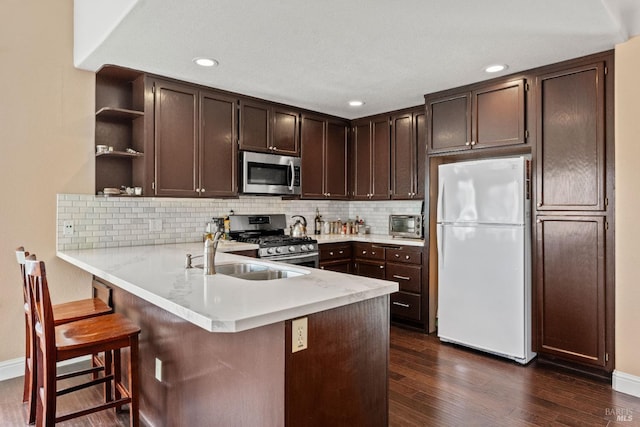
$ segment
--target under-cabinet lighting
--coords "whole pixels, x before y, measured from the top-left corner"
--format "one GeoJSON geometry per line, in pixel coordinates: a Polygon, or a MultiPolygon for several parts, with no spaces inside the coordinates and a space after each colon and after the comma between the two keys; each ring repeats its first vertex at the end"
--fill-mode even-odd
{"type": "Polygon", "coordinates": [[[351,100],[353,101],[349,101],[349,105],[353,107],[359,107],[364,105],[364,101],[358,100],[351,100]]]}
{"type": "Polygon", "coordinates": [[[199,57],[193,59],[193,62],[200,66],[207,67],[213,67],[218,65],[219,63],[217,60],[209,58],[199,57]]]}
{"type": "Polygon", "coordinates": [[[506,70],[509,67],[505,64],[494,64],[496,65],[491,65],[486,67],[484,70],[485,72],[490,73],[494,73],[506,70]]]}

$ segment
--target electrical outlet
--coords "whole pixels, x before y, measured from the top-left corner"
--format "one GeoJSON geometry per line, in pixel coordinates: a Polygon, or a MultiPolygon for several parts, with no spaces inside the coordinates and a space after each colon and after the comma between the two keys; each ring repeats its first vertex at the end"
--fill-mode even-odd
{"type": "Polygon", "coordinates": [[[155,361],[155,378],[159,381],[161,382],[162,380],[162,361],[158,358],[156,356],[155,361]]]}
{"type": "Polygon", "coordinates": [[[308,317],[292,320],[292,353],[302,350],[308,349],[308,317]]]}
{"type": "Polygon", "coordinates": [[[67,220],[63,222],[63,235],[68,236],[72,236],[74,233],[74,224],[72,220],[67,220]]]}
{"type": "Polygon", "coordinates": [[[159,232],[162,231],[162,220],[160,219],[150,219],[149,222],[149,231],[155,232],[159,232]]]}

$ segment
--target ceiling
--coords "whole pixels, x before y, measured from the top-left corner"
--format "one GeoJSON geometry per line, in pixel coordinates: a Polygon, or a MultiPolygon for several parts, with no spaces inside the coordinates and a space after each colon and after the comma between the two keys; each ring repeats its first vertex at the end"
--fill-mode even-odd
{"type": "Polygon", "coordinates": [[[425,94],[610,49],[640,32],[640,0],[447,0],[323,0],[247,0],[235,1],[213,0],[111,0],[107,2],[74,0],[74,61],[78,68],[95,71],[105,64],[119,65],[351,119],[421,104],[425,94]],[[202,68],[192,62],[194,57],[210,57],[219,61],[218,67],[202,68]],[[490,76],[483,67],[495,63],[509,64],[508,70],[490,76]],[[357,108],[347,105],[354,98],[366,103],[357,108]]]}

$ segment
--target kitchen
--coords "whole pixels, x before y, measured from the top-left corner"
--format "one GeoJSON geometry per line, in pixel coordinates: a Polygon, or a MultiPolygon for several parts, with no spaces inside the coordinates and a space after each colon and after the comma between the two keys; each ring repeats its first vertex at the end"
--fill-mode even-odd
{"type": "MultiPolygon", "coordinates": [[[[93,139],[93,95],[94,75],[71,68],[71,49],[68,33],[72,27],[70,6],[65,10],[48,10],[46,5],[41,5],[42,10],[36,11],[26,6],[16,12],[15,26],[10,23],[4,28],[22,36],[17,44],[10,48],[4,80],[7,85],[4,92],[17,102],[27,96],[33,100],[29,105],[29,115],[19,109],[8,111],[4,117],[19,126],[3,126],[3,166],[6,198],[4,203],[2,233],[6,237],[2,271],[4,282],[15,282],[15,264],[10,254],[15,248],[14,241],[22,241],[28,236],[29,246],[40,248],[39,256],[52,264],[51,270],[62,282],[67,281],[72,284],[55,290],[60,301],[73,299],[87,292],[88,276],[55,259],[55,194],[93,194],[95,153],[87,141],[93,139]],[[54,36],[46,44],[34,34],[25,31],[24,22],[30,22],[33,16],[59,16],[56,21],[66,29],[63,34],[47,20],[38,23],[54,36]],[[52,65],[43,68],[24,55],[40,51],[52,65]],[[20,175],[24,186],[34,192],[25,192],[15,178],[20,175]],[[50,105],[63,105],[62,111],[50,109],[50,105]],[[18,85],[14,84],[18,75],[24,76],[18,85]],[[17,211],[16,207],[25,207],[28,211],[17,211]],[[38,126],[32,118],[38,116],[38,126]],[[27,224],[24,217],[34,221],[27,224]],[[17,167],[22,173],[13,172],[17,167]],[[34,157],[34,152],[42,153],[34,157]]],[[[633,160],[638,153],[633,142],[637,130],[634,118],[638,112],[633,100],[634,89],[633,76],[639,67],[637,63],[638,48],[636,39],[616,46],[616,202],[616,346],[616,369],[623,373],[640,376],[640,369],[637,365],[637,343],[631,338],[640,323],[633,302],[638,299],[634,284],[637,271],[635,256],[638,238],[632,221],[638,204],[632,185],[637,175],[633,160]]],[[[3,295],[3,336],[13,336],[12,331],[21,329],[20,307],[13,303],[20,299],[17,289],[3,295]]],[[[346,208],[343,218],[359,216],[374,222],[374,212],[368,213],[364,202],[345,202],[346,208]]],[[[12,361],[22,353],[22,338],[16,337],[11,344],[3,347],[0,360],[12,361]]],[[[394,202],[375,202],[372,212],[380,205],[393,212],[394,202]]],[[[330,206],[338,206],[335,202],[321,202],[320,211],[328,214],[330,206]]],[[[413,214],[421,208],[414,202],[403,202],[413,214]]],[[[312,218],[317,203],[309,203],[307,216],[312,218]]],[[[218,213],[228,213],[229,206],[223,201],[218,213]]],[[[252,207],[243,212],[256,212],[252,207]]],[[[15,39],[6,35],[3,40],[15,39]]],[[[280,207],[271,210],[283,212],[280,207]]]]}

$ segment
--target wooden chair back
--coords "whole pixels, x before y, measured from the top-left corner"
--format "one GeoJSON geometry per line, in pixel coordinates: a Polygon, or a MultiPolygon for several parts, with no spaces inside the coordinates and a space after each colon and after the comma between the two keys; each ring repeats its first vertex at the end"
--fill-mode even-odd
{"type": "Polygon", "coordinates": [[[52,362],[55,368],[55,351],[56,347],[55,338],[55,329],[53,311],[46,277],[45,262],[33,259],[25,259],[25,275],[27,283],[27,291],[30,296],[32,310],[33,328],[35,332],[43,358],[43,365],[47,365],[47,359],[52,362]]]}

